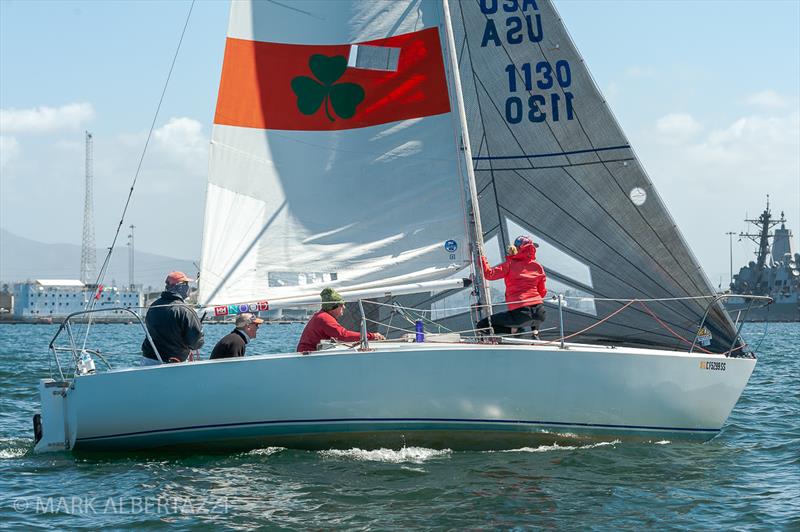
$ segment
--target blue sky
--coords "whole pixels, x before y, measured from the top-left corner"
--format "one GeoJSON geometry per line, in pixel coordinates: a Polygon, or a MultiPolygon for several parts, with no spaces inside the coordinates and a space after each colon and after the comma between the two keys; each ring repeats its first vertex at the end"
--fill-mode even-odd
{"type": "MultiPolygon", "coordinates": [[[[723,232],[745,230],[742,217],[759,213],[769,192],[774,211],[785,210],[797,240],[800,218],[800,1],[616,1],[556,0],[557,7],[591,71],[684,235],[714,283],[728,275],[728,240],[723,232]]],[[[110,244],[190,3],[186,1],[0,1],[0,226],[23,236],[49,242],[80,242],[83,194],[83,130],[89,129],[95,137],[95,221],[98,247],[110,244]]],[[[137,248],[195,260],[199,254],[208,146],[227,23],[228,2],[200,0],[195,5],[126,224],[137,224],[137,248]]],[[[739,265],[748,260],[753,246],[736,242],[734,260],[739,265]]]]}

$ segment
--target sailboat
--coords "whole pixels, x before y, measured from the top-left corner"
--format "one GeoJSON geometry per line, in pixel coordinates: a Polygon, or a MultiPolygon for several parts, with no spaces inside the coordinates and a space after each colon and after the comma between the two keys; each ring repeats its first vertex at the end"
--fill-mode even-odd
{"type": "Polygon", "coordinates": [[[719,433],[756,365],[628,143],[549,0],[309,0],[302,3],[234,0],[232,5],[212,136],[198,301],[217,316],[318,302],[320,289],[330,285],[361,308],[362,343],[336,346],[309,354],[289,353],[91,372],[85,349],[52,347],[60,374],[40,382],[41,410],[35,421],[36,451],[175,448],[245,448],[271,445],[310,448],[420,445],[455,448],[498,448],[552,437],[709,439],[719,433]],[[472,329],[477,319],[504,306],[501,294],[481,276],[480,254],[495,260],[519,232],[535,238],[554,299],[547,302],[557,330],[544,333],[542,341],[453,333],[419,343],[400,334],[387,341],[366,341],[366,328],[383,327],[412,306],[452,332],[472,329]],[[57,354],[69,350],[79,369],[65,375],[57,354]],[[363,306],[379,304],[368,322],[363,306]]]}

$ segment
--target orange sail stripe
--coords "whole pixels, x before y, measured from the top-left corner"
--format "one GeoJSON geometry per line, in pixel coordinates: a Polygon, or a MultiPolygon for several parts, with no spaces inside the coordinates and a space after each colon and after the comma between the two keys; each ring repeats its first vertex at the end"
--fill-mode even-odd
{"type": "Polygon", "coordinates": [[[214,124],[264,129],[291,130],[337,130],[357,128],[450,112],[450,105],[438,29],[430,28],[421,31],[357,44],[400,49],[396,71],[346,67],[351,45],[302,45],[262,42],[228,38],[225,53],[214,124]]]}

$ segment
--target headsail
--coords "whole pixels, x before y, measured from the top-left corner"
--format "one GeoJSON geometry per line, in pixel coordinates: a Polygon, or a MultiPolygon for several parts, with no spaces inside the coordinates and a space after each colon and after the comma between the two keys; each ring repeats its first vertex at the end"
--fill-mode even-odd
{"type": "Polygon", "coordinates": [[[322,285],[344,288],[391,285],[446,277],[470,265],[468,229],[464,206],[465,190],[459,145],[458,120],[453,111],[451,85],[444,59],[441,1],[437,0],[313,0],[300,3],[233,1],[213,134],[202,252],[199,302],[207,306],[266,299],[272,300],[319,292],[322,285]]]}
{"type": "MultiPolygon", "coordinates": [[[[550,0],[464,0],[450,3],[453,21],[485,238],[489,254],[499,259],[506,245],[520,233],[529,233],[542,244],[538,256],[547,271],[549,290],[575,297],[567,300],[566,331],[571,334],[596,323],[622,305],[601,298],[679,298],[714,295],[714,290],[685,242],[590,75],[550,0]]],[[[684,349],[694,336],[711,299],[636,304],[574,340],[596,340],[684,349]]],[[[715,306],[706,323],[713,337],[709,350],[728,350],[736,333],[722,306],[715,306]]],[[[502,301],[502,290],[492,296],[502,301]]]]}

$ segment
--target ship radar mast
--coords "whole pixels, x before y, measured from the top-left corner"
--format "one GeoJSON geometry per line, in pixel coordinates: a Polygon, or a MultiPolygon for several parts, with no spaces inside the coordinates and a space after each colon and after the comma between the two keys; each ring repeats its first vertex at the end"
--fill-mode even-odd
{"type": "Polygon", "coordinates": [[[767,265],[768,256],[771,260],[770,247],[770,238],[774,237],[770,230],[781,222],[785,224],[786,220],[782,211],[780,219],[774,219],[771,214],[769,202],[769,196],[767,193],[767,202],[765,210],[762,212],[758,219],[745,219],[745,221],[751,223],[757,227],[759,231],[752,233],[748,233],[744,232],[739,234],[740,238],[748,238],[754,242],[757,246],[756,256],[757,256],[755,271],[755,288],[758,289],[762,283],[764,270],[767,265]]]}

